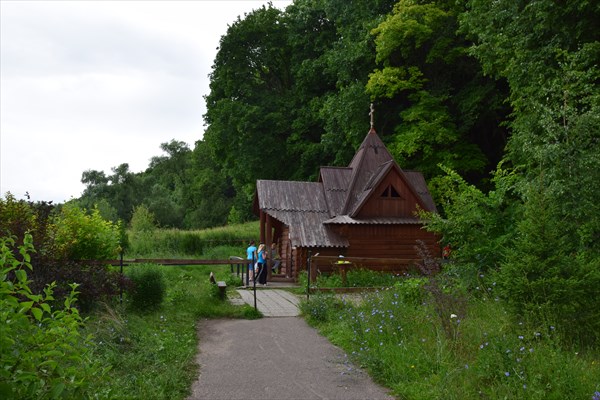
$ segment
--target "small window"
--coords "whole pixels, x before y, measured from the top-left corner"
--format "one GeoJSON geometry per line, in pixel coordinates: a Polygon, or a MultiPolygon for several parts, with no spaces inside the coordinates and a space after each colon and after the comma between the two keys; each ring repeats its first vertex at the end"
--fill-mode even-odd
{"type": "Polygon", "coordinates": [[[397,190],[391,185],[387,186],[389,187],[386,187],[381,196],[381,197],[388,198],[401,198],[401,197],[397,190]]]}

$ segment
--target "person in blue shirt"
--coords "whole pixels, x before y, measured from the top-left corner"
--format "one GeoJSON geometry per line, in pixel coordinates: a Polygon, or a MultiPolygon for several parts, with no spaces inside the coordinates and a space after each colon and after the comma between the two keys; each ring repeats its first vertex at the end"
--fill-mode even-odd
{"type": "Polygon", "coordinates": [[[248,265],[248,270],[250,273],[250,279],[252,280],[254,276],[254,265],[257,261],[257,248],[254,241],[250,241],[249,245],[246,251],[247,251],[247,260],[249,260],[248,265]]]}

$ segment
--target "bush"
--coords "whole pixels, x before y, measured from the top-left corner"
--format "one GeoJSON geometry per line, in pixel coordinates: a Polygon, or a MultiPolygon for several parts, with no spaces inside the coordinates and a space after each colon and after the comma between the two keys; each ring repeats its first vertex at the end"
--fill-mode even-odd
{"type": "Polygon", "coordinates": [[[39,251],[31,255],[32,264],[36,265],[38,260],[57,259],[57,250],[52,241],[54,235],[51,222],[55,214],[55,206],[46,202],[41,202],[35,203],[22,200],[16,200],[12,194],[7,193],[4,199],[0,197],[0,236],[11,237],[15,237],[18,244],[22,244],[26,233],[30,233],[33,238],[33,245],[39,251]]]}
{"type": "Polygon", "coordinates": [[[131,279],[133,286],[131,290],[131,302],[132,307],[138,310],[147,310],[156,309],[160,307],[166,295],[166,283],[164,275],[157,265],[143,264],[132,268],[127,275],[131,279]]]}
{"type": "Polygon", "coordinates": [[[92,395],[88,390],[88,385],[102,377],[104,371],[91,355],[93,344],[90,337],[85,337],[80,334],[83,321],[77,310],[73,305],[77,299],[77,285],[72,283],[70,292],[66,297],[63,308],[54,308],[53,285],[45,287],[42,294],[34,294],[29,285],[27,270],[33,270],[30,261],[30,253],[34,251],[31,234],[24,237],[24,244],[18,248],[22,261],[17,260],[12,253],[15,242],[14,238],[0,238],[0,268],[1,272],[0,291],[0,323],[2,327],[0,338],[0,395],[6,399],[86,398],[92,395]]]}
{"type": "Polygon", "coordinates": [[[134,208],[134,211],[130,223],[131,228],[132,232],[150,232],[155,231],[157,227],[155,217],[153,213],[144,205],[139,206],[134,208]]]}
{"type": "Polygon", "coordinates": [[[427,282],[426,278],[418,277],[405,277],[407,278],[402,278],[396,282],[394,286],[398,293],[401,299],[404,303],[413,305],[417,306],[422,304],[425,298],[425,291],[424,287],[427,282]]]}
{"type": "Polygon", "coordinates": [[[89,214],[76,206],[67,204],[61,210],[54,220],[55,241],[58,248],[62,250],[65,258],[71,260],[94,260],[115,259],[119,254],[121,243],[121,235],[119,223],[115,224],[102,218],[98,209],[95,209],[89,214]]]}
{"type": "Polygon", "coordinates": [[[129,280],[117,271],[105,265],[87,265],[80,263],[67,261],[63,262],[51,261],[44,265],[36,268],[32,273],[32,279],[31,286],[33,290],[41,291],[48,282],[55,282],[54,296],[59,299],[63,298],[69,294],[70,290],[70,283],[74,282],[78,284],[78,304],[80,309],[84,311],[92,310],[98,303],[103,301],[110,302],[112,298],[130,286],[129,280]]]}
{"type": "Polygon", "coordinates": [[[57,207],[45,202],[34,203],[21,200],[17,201],[8,193],[5,199],[0,199],[0,231],[7,236],[15,236],[15,243],[23,243],[26,232],[31,234],[34,246],[37,251],[30,256],[30,262],[35,268],[31,271],[29,286],[34,292],[42,292],[48,284],[55,282],[53,293],[56,298],[65,298],[71,291],[70,284],[74,282],[79,284],[78,304],[80,308],[91,309],[98,300],[105,300],[118,293],[124,283],[121,275],[104,266],[89,266],[77,261],[81,259],[100,259],[115,258],[121,246],[125,245],[121,225],[104,220],[97,209],[88,214],[73,204],[57,207]]]}
{"type": "Polygon", "coordinates": [[[502,170],[499,166],[493,180],[496,189],[486,194],[474,186],[467,183],[461,176],[451,169],[439,166],[448,174],[440,179],[440,199],[438,203],[443,206],[442,214],[422,212],[421,216],[426,222],[426,229],[442,235],[444,244],[452,244],[452,259],[463,265],[472,265],[468,270],[486,271],[490,269],[497,269],[502,261],[502,249],[510,244],[514,229],[513,224],[518,218],[518,214],[514,199],[514,187],[515,175],[502,170]]]}

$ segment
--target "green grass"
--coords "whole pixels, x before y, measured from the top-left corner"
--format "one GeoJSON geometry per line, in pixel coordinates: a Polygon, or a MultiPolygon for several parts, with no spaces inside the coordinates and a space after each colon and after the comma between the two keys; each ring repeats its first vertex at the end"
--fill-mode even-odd
{"type": "MultiPolygon", "coordinates": [[[[600,388],[600,357],[597,349],[581,350],[562,346],[561,333],[549,324],[534,326],[525,321],[510,321],[501,301],[495,298],[493,285],[482,285],[480,292],[467,294],[462,303],[444,288],[435,297],[423,290],[424,278],[401,278],[357,270],[355,275],[349,273],[348,280],[352,286],[377,286],[385,289],[359,296],[324,294],[312,295],[309,302],[300,303],[306,320],[321,331],[333,343],[343,348],[357,365],[364,366],[376,381],[389,388],[400,399],[590,399],[600,388]]],[[[198,340],[196,330],[198,321],[205,318],[260,318],[250,306],[235,306],[217,299],[215,288],[207,282],[212,270],[218,279],[234,285],[227,266],[161,267],[167,282],[166,299],[159,309],[146,312],[133,311],[126,296],[123,304],[116,303],[91,316],[86,325],[87,332],[95,336],[97,359],[110,368],[102,380],[94,382],[93,390],[97,398],[158,399],[185,399],[199,373],[195,361],[198,340]]],[[[232,255],[243,255],[245,245],[222,244],[205,248],[201,258],[226,258],[232,255]]],[[[320,278],[316,286],[341,286],[341,280],[335,275],[320,278]]],[[[137,256],[177,258],[158,246],[152,255],[142,254],[137,256]]],[[[307,286],[304,279],[300,291],[307,286]]]]}
{"type": "MultiPolygon", "coordinates": [[[[167,287],[165,299],[160,308],[146,312],[133,310],[126,295],[122,304],[116,302],[91,316],[86,325],[86,331],[95,337],[97,359],[110,368],[103,380],[94,383],[93,391],[98,398],[155,399],[183,399],[188,396],[193,382],[199,376],[195,360],[198,342],[196,331],[198,321],[205,318],[260,318],[259,314],[250,306],[235,306],[226,301],[219,300],[209,280],[209,275],[212,270],[218,279],[234,284],[229,272],[229,266],[162,266],[161,269],[166,279],[167,287]]],[[[212,249],[215,257],[220,257],[229,248],[212,249]]],[[[227,292],[232,290],[230,285],[227,292]]]]}
{"type": "MultiPolygon", "coordinates": [[[[311,287],[318,288],[332,288],[355,287],[359,288],[370,287],[388,287],[396,284],[402,280],[402,276],[388,273],[372,271],[364,268],[356,268],[348,271],[346,276],[347,280],[345,286],[340,273],[322,274],[318,274],[315,282],[311,283],[311,287]]],[[[307,284],[307,274],[305,270],[299,273],[299,287],[305,290],[307,284]]]]}
{"type": "Polygon", "coordinates": [[[204,258],[209,258],[211,252],[217,247],[229,247],[230,251],[225,253],[225,257],[232,255],[245,256],[245,251],[250,240],[258,241],[259,223],[255,221],[236,225],[200,230],[158,229],[150,231],[135,232],[130,230],[128,234],[129,246],[125,254],[125,258],[157,258],[161,257],[176,258],[185,258],[202,256],[204,258]]]}
{"type": "Polygon", "coordinates": [[[350,297],[326,295],[311,296],[310,302],[302,302],[301,308],[307,320],[331,341],[345,350],[357,364],[365,367],[374,379],[390,389],[399,399],[591,399],[594,392],[600,390],[600,360],[598,352],[593,350],[581,351],[562,348],[559,333],[552,326],[536,327],[509,320],[501,302],[489,296],[468,299],[465,315],[453,317],[450,309],[441,317],[435,307],[435,301],[415,302],[412,294],[405,295],[406,285],[397,285],[389,289],[365,295],[360,303],[349,301],[350,297]],[[449,319],[445,329],[440,318],[449,319]]]}
{"type": "MultiPolygon", "coordinates": [[[[198,342],[196,330],[198,321],[205,318],[261,318],[251,306],[235,306],[218,298],[215,287],[209,283],[209,272],[214,272],[217,280],[227,281],[229,295],[233,295],[232,288],[239,282],[230,275],[228,265],[212,266],[158,266],[166,281],[166,293],[164,301],[159,308],[145,311],[135,310],[126,294],[122,303],[116,300],[90,316],[86,324],[86,332],[92,335],[96,344],[95,355],[108,369],[103,379],[94,383],[93,391],[97,398],[158,399],[182,399],[187,397],[198,372],[195,360],[198,342]]],[[[131,248],[125,257],[154,258],[182,258],[225,259],[233,255],[244,256],[248,239],[258,232],[257,222],[240,225],[199,231],[157,230],[136,235],[130,232],[131,248]]],[[[130,267],[125,267],[126,276],[130,267]]]]}

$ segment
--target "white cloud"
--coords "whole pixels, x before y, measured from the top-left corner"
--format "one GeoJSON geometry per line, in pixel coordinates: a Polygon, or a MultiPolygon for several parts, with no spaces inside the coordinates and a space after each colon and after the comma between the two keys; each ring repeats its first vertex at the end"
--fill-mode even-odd
{"type": "MultiPolygon", "coordinates": [[[[0,2],[1,75],[0,100],[0,195],[9,191],[21,199],[27,190],[34,200],[64,201],[82,194],[81,173],[89,168],[110,172],[110,168],[126,162],[136,172],[146,168],[150,157],[160,155],[160,144],[174,139],[186,141],[190,146],[203,135],[204,96],[210,91],[208,78],[220,38],[239,16],[268,2],[264,1],[62,1],[0,2]]],[[[275,7],[284,8],[291,1],[274,1],[275,7]]]]}

